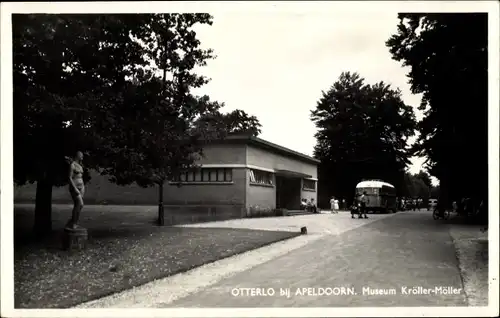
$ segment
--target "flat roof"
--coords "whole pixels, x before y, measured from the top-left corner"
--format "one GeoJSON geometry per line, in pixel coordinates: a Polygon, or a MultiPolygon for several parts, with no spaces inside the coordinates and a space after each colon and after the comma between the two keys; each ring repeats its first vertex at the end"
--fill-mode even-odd
{"type": "Polygon", "coordinates": [[[298,152],[290,149],[250,135],[236,134],[234,135],[230,135],[225,138],[226,142],[241,142],[255,146],[260,148],[277,152],[286,156],[295,158],[306,162],[318,165],[321,161],[317,159],[298,152]]]}

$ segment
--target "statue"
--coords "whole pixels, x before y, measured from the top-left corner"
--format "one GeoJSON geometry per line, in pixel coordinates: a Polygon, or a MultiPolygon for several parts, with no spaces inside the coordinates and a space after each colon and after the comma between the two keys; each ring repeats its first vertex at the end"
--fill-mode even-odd
{"type": "Polygon", "coordinates": [[[66,228],[71,229],[76,229],[81,227],[78,224],[80,213],[84,205],[83,199],[85,191],[85,187],[83,179],[83,174],[84,172],[82,162],[83,164],[83,153],[80,151],[78,151],[75,157],[71,160],[69,172],[69,191],[71,196],[73,200],[74,205],[71,218],[66,225],[66,228]]]}

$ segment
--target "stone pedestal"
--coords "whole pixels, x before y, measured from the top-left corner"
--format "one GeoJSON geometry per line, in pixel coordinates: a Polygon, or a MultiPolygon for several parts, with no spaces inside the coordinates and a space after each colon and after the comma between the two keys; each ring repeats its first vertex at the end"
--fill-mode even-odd
{"type": "Polygon", "coordinates": [[[77,228],[68,228],[68,227],[64,229],[63,238],[63,249],[70,251],[79,251],[85,249],[87,244],[88,236],[87,229],[79,227],[77,228]]]}

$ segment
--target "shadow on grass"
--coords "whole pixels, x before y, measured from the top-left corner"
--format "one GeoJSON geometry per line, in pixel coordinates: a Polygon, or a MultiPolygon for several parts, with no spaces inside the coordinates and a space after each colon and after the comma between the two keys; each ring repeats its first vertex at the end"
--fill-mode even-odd
{"type": "Polygon", "coordinates": [[[62,231],[56,232],[44,241],[32,242],[15,249],[14,275],[15,283],[15,308],[67,308],[85,302],[138,286],[154,280],[192,269],[201,265],[299,235],[299,233],[264,231],[241,229],[135,226],[106,229],[98,228],[89,230],[89,239],[87,249],[81,252],[71,253],[62,251],[59,239],[62,231]]]}

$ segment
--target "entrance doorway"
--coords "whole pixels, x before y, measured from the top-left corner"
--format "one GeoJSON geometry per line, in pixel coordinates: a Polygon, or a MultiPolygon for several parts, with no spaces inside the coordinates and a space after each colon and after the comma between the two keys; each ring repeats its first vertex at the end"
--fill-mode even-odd
{"type": "Polygon", "coordinates": [[[276,175],[276,207],[279,209],[296,210],[300,210],[301,190],[301,178],[280,176],[276,175]]]}

